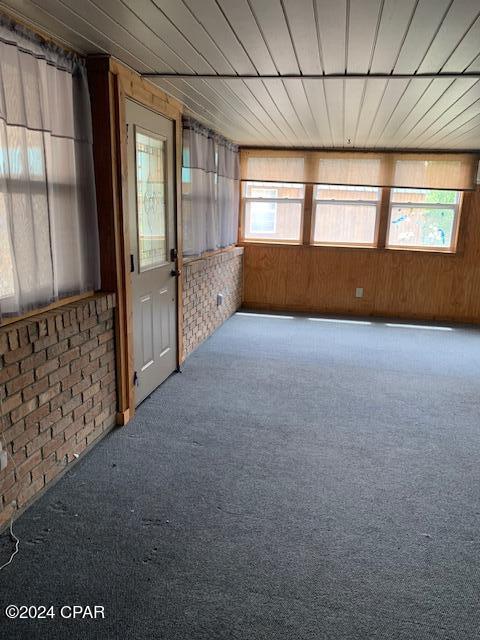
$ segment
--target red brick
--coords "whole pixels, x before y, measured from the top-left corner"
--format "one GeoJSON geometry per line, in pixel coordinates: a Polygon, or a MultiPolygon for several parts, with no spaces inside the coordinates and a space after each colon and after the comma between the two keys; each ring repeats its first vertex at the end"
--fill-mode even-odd
{"type": "Polygon", "coordinates": [[[8,334],[3,330],[1,331],[0,332],[0,355],[2,355],[9,349],[8,340],[8,334]]]}
{"type": "MultiPolygon", "coordinates": [[[[63,378],[61,382],[62,386],[62,390],[68,389],[79,383],[82,378],[82,374],[81,371],[75,371],[74,373],[70,374],[63,378]]],[[[72,391],[73,395],[77,395],[78,391],[77,393],[74,388],[72,391]]]]}
{"type": "Polygon", "coordinates": [[[95,440],[102,434],[103,430],[101,427],[99,427],[94,429],[91,433],[87,435],[87,443],[88,445],[95,440]]]}
{"type": "Polygon", "coordinates": [[[75,323],[63,329],[58,332],[59,340],[65,340],[63,339],[73,338],[79,332],[79,328],[78,323],[75,323]]]}
{"type": "Polygon", "coordinates": [[[15,363],[1,369],[0,370],[0,385],[8,381],[18,375],[19,371],[19,363],[15,363]]]}
{"type": "Polygon", "coordinates": [[[85,391],[90,387],[92,383],[91,382],[90,376],[84,378],[73,387],[72,390],[73,395],[75,396],[85,391]]]}
{"type": "Polygon", "coordinates": [[[12,396],[6,400],[2,404],[2,410],[5,415],[18,407],[22,404],[22,398],[21,393],[17,393],[16,395],[12,396]]]}
{"type": "MultiPolygon", "coordinates": [[[[58,434],[63,433],[66,429],[73,421],[73,414],[70,412],[54,424],[52,430],[52,434],[54,437],[58,434]]],[[[60,409],[57,410],[60,411],[60,409]]]]}
{"type": "Polygon", "coordinates": [[[64,432],[65,440],[69,440],[72,436],[76,435],[84,426],[85,424],[84,419],[82,416],[80,419],[72,423],[64,432]]]}
{"type": "Polygon", "coordinates": [[[82,395],[83,399],[84,402],[90,398],[92,398],[100,389],[100,382],[96,382],[95,384],[89,386],[89,388],[84,391],[82,395]]]}
{"type": "MultiPolygon", "coordinates": [[[[82,332],[92,328],[96,326],[97,324],[97,319],[95,315],[84,320],[80,323],[80,331],[82,332]]],[[[93,337],[95,336],[90,336],[93,337]]]]}
{"type": "Polygon", "coordinates": [[[104,409],[95,419],[94,423],[96,428],[102,425],[105,420],[109,417],[110,413],[108,409],[104,409]]]}
{"type": "Polygon", "coordinates": [[[71,390],[66,390],[53,398],[50,402],[50,407],[52,411],[58,408],[59,407],[63,407],[63,405],[67,403],[71,398],[71,390]]]}
{"type": "Polygon", "coordinates": [[[39,426],[40,432],[42,432],[56,424],[61,420],[62,416],[62,412],[61,408],[57,408],[57,409],[50,413],[44,418],[39,422],[39,426]]]}
{"type": "Polygon", "coordinates": [[[73,336],[70,340],[70,347],[72,348],[80,345],[80,346],[87,342],[90,338],[89,333],[89,331],[85,331],[73,336]]]}
{"type": "Polygon", "coordinates": [[[56,456],[59,461],[69,454],[72,454],[76,452],[76,442],[75,435],[68,440],[63,443],[56,451],[56,456]]]}
{"type": "Polygon", "coordinates": [[[98,346],[98,338],[93,338],[84,343],[80,348],[80,352],[81,356],[91,352],[93,350],[98,346]]]}
{"type": "Polygon", "coordinates": [[[27,428],[33,424],[38,423],[50,413],[50,410],[48,404],[45,404],[29,414],[25,419],[25,424],[27,428]]]}
{"type": "Polygon", "coordinates": [[[37,452],[41,455],[40,449],[49,441],[51,440],[51,434],[49,430],[42,432],[35,438],[26,444],[27,456],[32,458],[37,452]]]}
{"type": "MultiPolygon", "coordinates": [[[[35,383],[30,385],[24,389],[22,394],[23,396],[23,400],[26,401],[30,400],[31,398],[47,391],[49,387],[48,383],[48,379],[46,377],[35,383]]],[[[33,372],[31,372],[31,373],[33,377],[33,372]]]]}
{"type": "Polygon", "coordinates": [[[23,432],[17,438],[13,440],[13,451],[14,453],[23,447],[38,435],[39,431],[38,425],[34,424],[23,432]]]}
{"type": "Polygon", "coordinates": [[[91,423],[93,424],[94,420],[101,412],[102,408],[101,404],[98,404],[93,406],[90,410],[85,413],[85,422],[86,424],[91,423]]]}
{"type": "Polygon", "coordinates": [[[106,354],[107,350],[107,344],[102,344],[95,349],[90,352],[90,358],[92,361],[96,360],[105,354],[106,354]]]}
{"type": "Polygon", "coordinates": [[[33,373],[34,372],[30,371],[17,377],[7,382],[6,387],[8,395],[12,395],[19,391],[24,389],[27,386],[33,383],[34,379],[33,373]]]}
{"type": "Polygon", "coordinates": [[[62,470],[64,468],[62,464],[61,464],[57,462],[52,464],[51,464],[47,471],[46,469],[44,476],[45,482],[46,485],[48,483],[58,475],[62,470]]]}
{"type": "Polygon", "coordinates": [[[111,370],[106,376],[101,379],[101,385],[102,389],[106,387],[108,387],[109,384],[115,380],[115,372],[111,370]]]}
{"type": "Polygon", "coordinates": [[[60,381],[68,375],[70,371],[70,367],[69,365],[65,365],[65,366],[58,369],[49,375],[49,384],[52,385],[60,381]]]}
{"type": "MultiPolygon", "coordinates": [[[[60,393],[60,382],[55,385],[50,387],[43,393],[39,393],[39,405],[43,405],[45,403],[49,401],[60,393]]],[[[43,379],[47,381],[48,386],[48,378],[43,379]]]]}
{"type": "Polygon", "coordinates": [[[114,338],[114,334],[113,330],[109,330],[111,331],[108,331],[99,335],[99,344],[102,344],[111,340],[114,338]]]}
{"type": "Polygon", "coordinates": [[[58,336],[55,334],[57,333],[51,334],[49,330],[49,335],[39,339],[34,344],[34,351],[39,352],[45,349],[58,342],[58,336]]]}
{"type": "Polygon", "coordinates": [[[89,399],[77,408],[74,411],[74,420],[76,420],[87,413],[92,407],[93,405],[93,400],[89,399]]]}
{"type": "Polygon", "coordinates": [[[8,365],[12,363],[21,361],[32,353],[32,345],[30,344],[25,345],[25,346],[9,351],[4,354],[4,363],[8,365]]]}
{"type": "Polygon", "coordinates": [[[1,528],[5,525],[10,522],[12,518],[16,511],[16,506],[13,504],[7,504],[4,509],[0,512],[0,528],[1,528]]]}
{"type": "Polygon", "coordinates": [[[17,421],[26,416],[36,409],[38,405],[38,399],[39,398],[35,397],[30,400],[21,404],[19,407],[11,411],[11,418],[13,423],[17,422],[17,421]]]}
{"type": "Polygon", "coordinates": [[[57,370],[59,366],[58,358],[54,358],[56,359],[48,360],[43,364],[36,368],[35,373],[37,380],[42,378],[47,375],[57,370]]]}
{"type": "Polygon", "coordinates": [[[66,353],[62,354],[59,356],[59,360],[60,366],[63,366],[67,364],[80,357],[80,351],[79,347],[73,347],[75,348],[70,348],[66,353]]]}
{"type": "Polygon", "coordinates": [[[59,342],[51,346],[47,350],[47,358],[50,359],[54,358],[64,353],[68,350],[68,340],[64,340],[61,342],[59,342]]]}
{"type": "Polygon", "coordinates": [[[5,470],[6,473],[2,474],[1,486],[0,495],[0,506],[2,501],[1,496],[13,488],[17,480],[13,467],[10,461],[10,465],[5,470]]]}
{"type": "Polygon", "coordinates": [[[89,434],[93,432],[95,428],[94,422],[91,422],[86,425],[81,430],[77,432],[76,437],[78,443],[83,442],[81,441],[87,440],[89,434]]]}
{"type": "Polygon", "coordinates": [[[20,364],[20,368],[22,373],[34,368],[46,362],[46,351],[44,350],[36,353],[24,359],[20,364]]]}
{"type": "Polygon", "coordinates": [[[36,450],[32,455],[28,456],[26,460],[21,464],[16,467],[17,478],[22,478],[26,476],[35,466],[41,462],[42,456],[40,450],[36,450]]]}
{"type": "Polygon", "coordinates": [[[45,444],[42,448],[42,453],[44,458],[47,458],[51,453],[56,451],[65,441],[63,430],[61,433],[54,437],[45,444]]]}
{"type": "Polygon", "coordinates": [[[49,457],[44,460],[39,464],[32,469],[32,481],[41,476],[44,476],[51,467],[56,464],[55,454],[56,453],[52,452],[49,457]]]}
{"type": "Polygon", "coordinates": [[[11,442],[17,437],[22,434],[25,428],[25,423],[24,418],[13,425],[1,434],[4,441],[7,446],[11,442]]]}
{"type": "Polygon", "coordinates": [[[78,371],[76,370],[81,369],[89,364],[90,360],[88,353],[87,355],[83,356],[76,360],[72,361],[71,365],[70,366],[71,372],[78,371]]]}
{"type": "Polygon", "coordinates": [[[108,365],[104,365],[103,367],[99,367],[92,375],[92,383],[94,383],[101,379],[108,374],[108,365]]]}
{"type": "Polygon", "coordinates": [[[100,367],[100,364],[98,360],[95,360],[88,365],[82,368],[82,372],[85,377],[93,375],[100,367]]]}
{"type": "Polygon", "coordinates": [[[78,396],[73,397],[67,402],[63,404],[62,409],[62,414],[65,416],[71,413],[71,412],[82,404],[82,399],[81,395],[76,395],[78,396]]]}
{"type": "Polygon", "coordinates": [[[17,503],[20,508],[25,504],[39,491],[43,488],[44,484],[44,480],[43,476],[33,481],[30,485],[26,487],[18,494],[17,499],[17,503]]]}

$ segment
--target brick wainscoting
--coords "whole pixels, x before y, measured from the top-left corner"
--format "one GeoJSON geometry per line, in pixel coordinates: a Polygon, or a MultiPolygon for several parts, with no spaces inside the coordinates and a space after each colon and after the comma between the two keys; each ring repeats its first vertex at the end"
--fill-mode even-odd
{"type": "Polygon", "coordinates": [[[184,263],[183,278],[183,304],[184,358],[190,353],[202,342],[207,338],[227,319],[241,306],[243,289],[243,247],[234,247],[200,259],[195,259],[184,263]],[[217,305],[217,294],[223,294],[223,304],[217,305]]]}
{"type": "Polygon", "coordinates": [[[0,441],[3,449],[8,451],[8,465],[0,474],[0,530],[17,510],[22,508],[86,449],[92,443],[116,423],[116,394],[113,313],[115,302],[114,295],[97,294],[93,297],[0,328],[0,392],[1,406],[0,441]]]}

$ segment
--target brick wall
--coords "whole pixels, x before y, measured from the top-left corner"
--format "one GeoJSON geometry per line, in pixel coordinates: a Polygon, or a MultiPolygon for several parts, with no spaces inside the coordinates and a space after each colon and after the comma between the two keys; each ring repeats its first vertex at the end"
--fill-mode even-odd
{"type": "Polygon", "coordinates": [[[4,527],[14,513],[23,507],[94,441],[114,425],[116,416],[116,394],[113,313],[115,301],[113,295],[100,295],[0,328],[0,392],[1,406],[0,441],[3,449],[9,453],[7,466],[0,474],[0,528],[4,527]]]}
{"type": "Polygon", "coordinates": [[[243,248],[235,247],[204,258],[192,260],[184,264],[183,275],[183,310],[184,314],[183,323],[184,355],[185,357],[207,338],[229,317],[242,305],[243,279],[243,248]],[[217,307],[217,293],[222,293],[224,297],[223,304],[217,307]]]}

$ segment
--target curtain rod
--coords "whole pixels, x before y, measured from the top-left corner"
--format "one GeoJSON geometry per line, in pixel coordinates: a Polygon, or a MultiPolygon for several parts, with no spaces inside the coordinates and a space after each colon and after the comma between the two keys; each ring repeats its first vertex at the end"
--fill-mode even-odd
{"type": "Polygon", "coordinates": [[[154,72],[147,72],[139,74],[143,77],[148,78],[171,79],[194,79],[243,80],[247,79],[268,80],[288,80],[292,79],[317,80],[342,79],[346,80],[351,79],[378,79],[385,80],[408,79],[456,79],[463,78],[480,79],[480,72],[449,73],[451,72],[429,73],[399,74],[375,73],[358,73],[310,74],[261,75],[243,74],[199,74],[191,73],[185,74],[154,72]]]}

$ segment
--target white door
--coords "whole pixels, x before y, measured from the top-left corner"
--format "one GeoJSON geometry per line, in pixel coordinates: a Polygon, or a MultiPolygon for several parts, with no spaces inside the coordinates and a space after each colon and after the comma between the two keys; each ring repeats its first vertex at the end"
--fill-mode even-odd
{"type": "Polygon", "coordinates": [[[176,322],[177,306],[175,208],[174,129],[172,121],[132,101],[126,100],[126,114],[128,145],[128,175],[129,217],[134,339],[134,360],[136,392],[136,405],[142,401],[177,368],[177,337],[176,322]]]}

